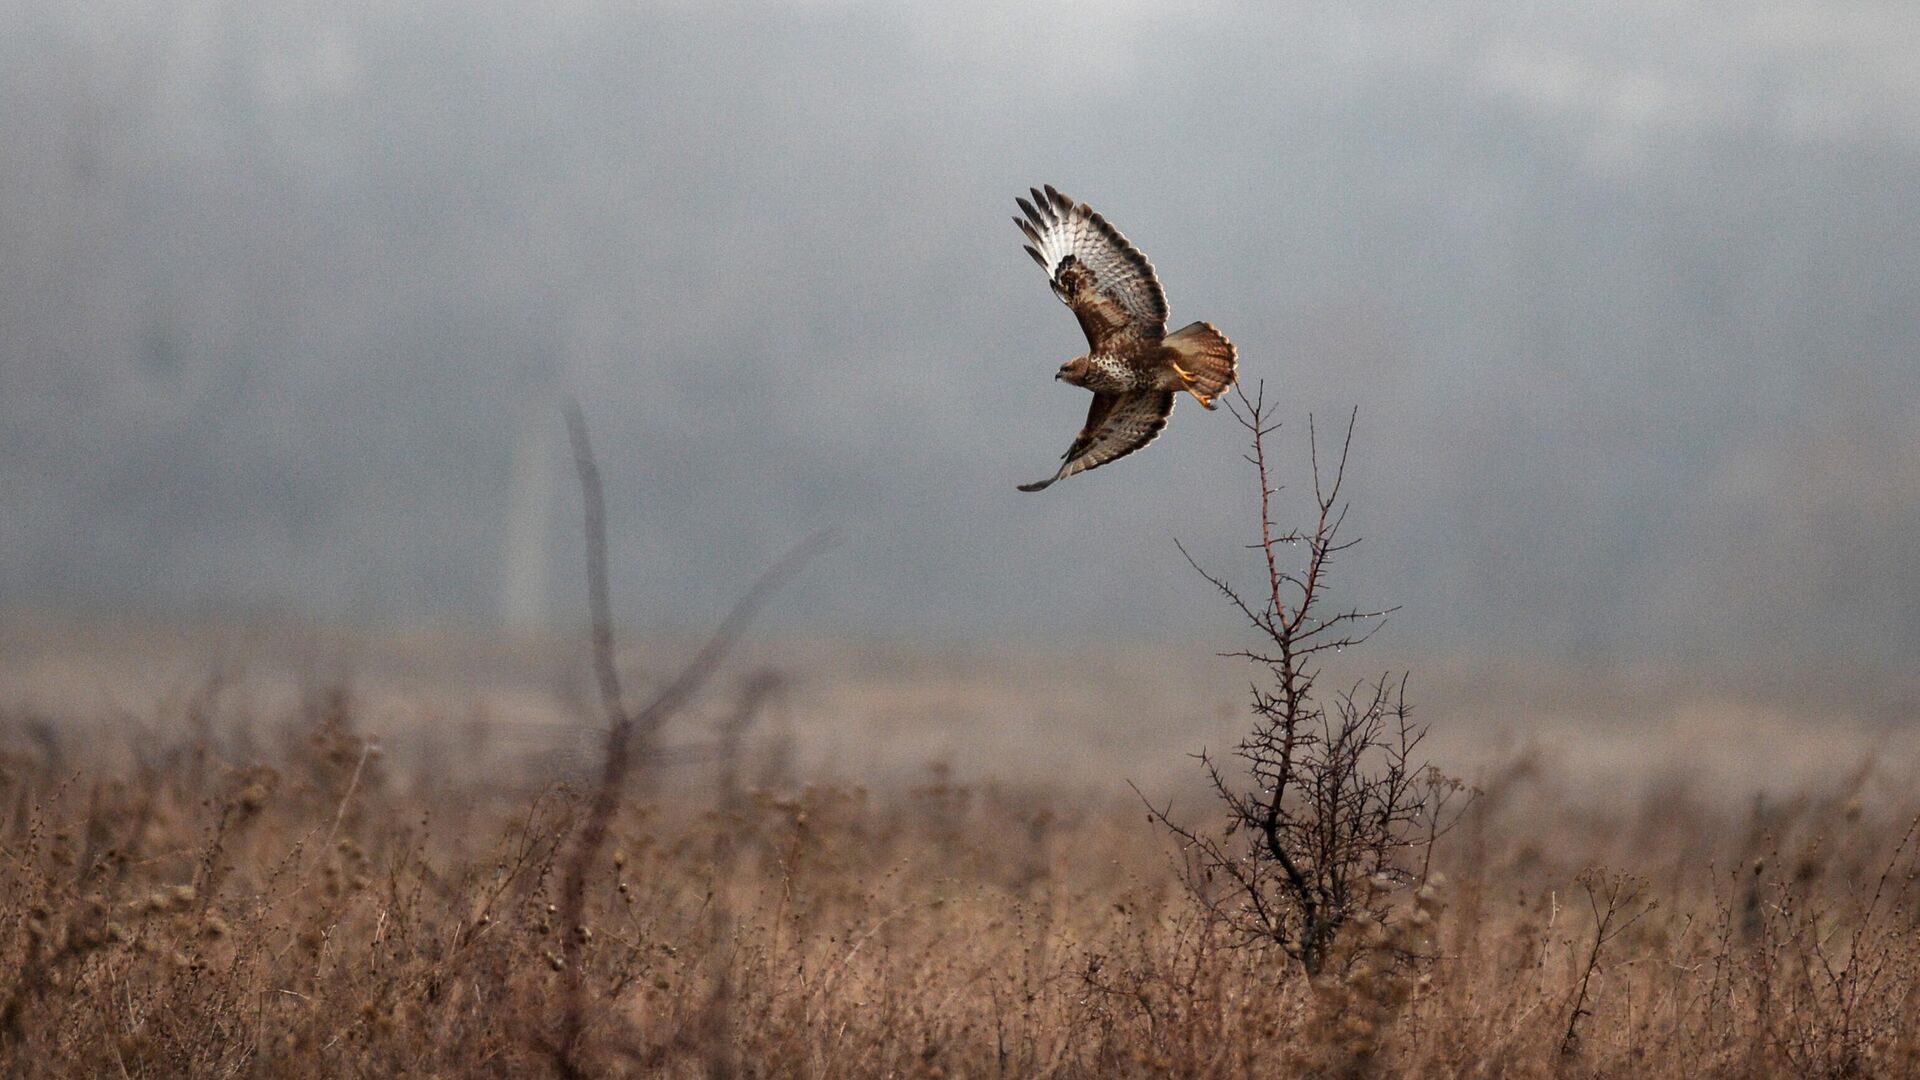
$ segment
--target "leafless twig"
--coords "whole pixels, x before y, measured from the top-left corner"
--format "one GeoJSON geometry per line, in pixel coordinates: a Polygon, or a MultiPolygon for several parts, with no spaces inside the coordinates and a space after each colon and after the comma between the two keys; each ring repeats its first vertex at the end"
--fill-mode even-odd
{"type": "Polygon", "coordinates": [[[617,670],[608,580],[604,498],[584,416],[577,402],[568,402],[566,417],[582,494],[594,665],[608,727],[606,754],[584,820],[563,871],[558,907],[566,975],[560,1037],[551,1048],[557,1071],[568,1077],[584,1075],[578,1059],[578,1045],[586,1020],[586,987],[581,954],[586,936],[584,909],[587,878],[600,856],[635,760],[645,755],[662,725],[679,711],[713,673],[753,617],[794,574],[834,542],[831,533],[818,533],[791,549],[742,595],[698,652],[640,710],[628,712],[617,670]]]}
{"type": "Polygon", "coordinates": [[[1600,969],[1603,952],[1607,944],[1624,932],[1657,906],[1658,900],[1642,900],[1647,883],[1628,874],[1609,874],[1597,869],[1588,869],[1578,879],[1585,892],[1595,920],[1594,939],[1588,953],[1559,1050],[1562,1055],[1572,1054],[1579,1044],[1578,1023],[1591,1012],[1585,1008],[1592,976],[1600,969]]]}

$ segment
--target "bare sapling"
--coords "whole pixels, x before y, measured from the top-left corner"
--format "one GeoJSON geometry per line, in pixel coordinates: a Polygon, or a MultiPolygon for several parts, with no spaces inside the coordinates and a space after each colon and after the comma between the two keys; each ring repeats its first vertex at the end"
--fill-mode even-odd
{"type": "Polygon", "coordinates": [[[1359,542],[1342,533],[1349,508],[1342,495],[1356,416],[1350,416],[1335,459],[1323,468],[1312,418],[1308,420],[1314,502],[1310,527],[1283,531],[1275,523],[1274,499],[1278,493],[1267,443],[1279,428],[1259,388],[1251,399],[1240,393],[1226,403],[1250,436],[1249,461],[1259,481],[1260,551],[1265,572],[1259,592],[1250,594],[1200,567],[1181,545],[1181,552],[1259,634],[1259,645],[1227,653],[1263,668],[1268,678],[1250,689],[1254,728],[1233,750],[1245,773],[1203,752],[1198,756],[1226,813],[1220,830],[1185,825],[1149,802],[1150,816],[1180,839],[1192,894],[1244,944],[1278,947],[1315,975],[1326,966],[1344,927],[1363,914],[1385,919],[1395,890],[1410,883],[1426,884],[1435,842],[1456,822],[1475,793],[1416,758],[1426,730],[1410,718],[1405,677],[1386,674],[1325,694],[1319,683],[1323,657],[1364,644],[1392,611],[1332,607],[1327,597],[1336,560],[1359,542]],[[1294,570],[1293,555],[1304,548],[1305,562],[1294,570]]]}

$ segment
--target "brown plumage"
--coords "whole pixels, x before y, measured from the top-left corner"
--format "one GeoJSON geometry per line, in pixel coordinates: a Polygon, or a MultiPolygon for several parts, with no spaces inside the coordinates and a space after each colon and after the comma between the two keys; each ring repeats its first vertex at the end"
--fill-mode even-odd
{"type": "Polygon", "coordinates": [[[1055,377],[1094,391],[1087,422],[1064,456],[1064,462],[1053,478],[1019,487],[1024,491],[1038,491],[1063,478],[1116,460],[1150,443],[1164,427],[1178,391],[1188,391],[1207,408],[1238,377],[1235,347],[1212,325],[1197,321],[1168,336],[1164,330],[1168,313],[1164,293],[1149,261],[1098,213],[1048,186],[1016,200],[1026,217],[1013,219],[1029,242],[1025,249],[1048,274],[1052,290],[1074,313],[1089,343],[1089,352],[1064,363],[1055,377]]]}

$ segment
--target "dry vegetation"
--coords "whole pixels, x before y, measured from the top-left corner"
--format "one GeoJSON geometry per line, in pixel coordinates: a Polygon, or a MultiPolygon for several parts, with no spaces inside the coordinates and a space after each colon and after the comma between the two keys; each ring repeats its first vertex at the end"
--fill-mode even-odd
{"type": "Polygon", "coordinates": [[[1089,801],[930,774],[921,785],[881,793],[779,782],[780,760],[751,746],[718,763],[703,793],[629,801],[610,823],[606,851],[585,874],[585,928],[558,923],[565,853],[588,803],[574,788],[435,782],[428,761],[397,769],[370,748],[350,694],[319,693],[293,716],[236,715],[209,692],[170,737],[123,748],[69,745],[53,732],[17,743],[5,762],[0,884],[0,1055],[16,1073],[56,1075],[490,1074],[551,1071],[568,980],[577,968],[588,1004],[575,1061],[582,1072],[738,1075],[1231,1075],[1322,1074],[1899,1075],[1913,1072],[1920,949],[1909,820],[1853,789],[1728,815],[1675,797],[1604,816],[1554,810],[1554,779],[1523,762],[1496,777],[1439,852],[1433,881],[1391,891],[1383,920],[1360,919],[1339,937],[1340,960],[1311,980],[1284,951],[1249,945],[1190,898],[1162,834],[1122,800],[1089,801]]]}
{"type": "MultiPolygon", "coordinates": [[[[314,682],[295,704],[272,708],[223,677],[164,703],[150,722],[53,722],[21,705],[0,709],[0,1062],[23,1075],[1353,1076],[1836,1076],[1920,1074],[1920,846],[1909,789],[1884,762],[1802,797],[1733,804],[1672,783],[1636,799],[1572,799],[1569,773],[1525,751],[1476,776],[1478,797],[1419,768],[1399,679],[1316,704],[1313,643],[1356,644],[1352,618],[1319,623],[1269,562],[1270,600],[1241,607],[1279,651],[1250,653],[1273,672],[1240,755],[1250,787],[1216,764],[1193,792],[1145,807],[1113,776],[1002,784],[931,767],[916,783],[804,783],[790,741],[756,723],[783,684],[769,672],[720,677],[692,755],[653,739],[718,665],[714,648],[626,704],[604,603],[596,609],[595,676],[609,740],[599,761],[534,763],[494,752],[486,718],[426,717],[458,738],[379,745],[383,714],[344,683],[314,682]]],[[[1339,551],[1337,499],[1321,495],[1321,527],[1301,533],[1309,568],[1339,551]]]]}

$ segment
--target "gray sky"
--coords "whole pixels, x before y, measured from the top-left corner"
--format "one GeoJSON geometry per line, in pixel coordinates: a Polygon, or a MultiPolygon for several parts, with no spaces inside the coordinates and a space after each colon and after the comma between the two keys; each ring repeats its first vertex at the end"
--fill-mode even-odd
{"type": "Polygon", "coordinates": [[[1342,567],[1355,599],[1403,604],[1391,639],[1403,648],[1703,659],[1819,653],[1897,660],[1920,648],[1920,67],[1920,11],[1905,3],[1127,4],[557,3],[526,13],[459,3],[5,0],[0,52],[0,603],[12,607],[292,612],[397,621],[579,618],[577,504],[556,403],[571,392],[587,405],[608,480],[620,610],[639,625],[704,623],[788,543],[829,524],[848,538],[779,604],[782,626],[845,635],[1221,641],[1231,626],[1172,548],[1177,535],[1213,566],[1250,571],[1251,487],[1232,420],[1184,404],[1151,450],[1033,496],[1013,486],[1045,475],[1084,416],[1085,395],[1051,376],[1084,342],[1018,244],[1012,196],[1047,181],[1099,208],[1155,262],[1178,323],[1204,317],[1227,331],[1290,423],[1277,444],[1295,487],[1305,480],[1305,417],[1362,413],[1350,487],[1364,544],[1342,567]]]}

